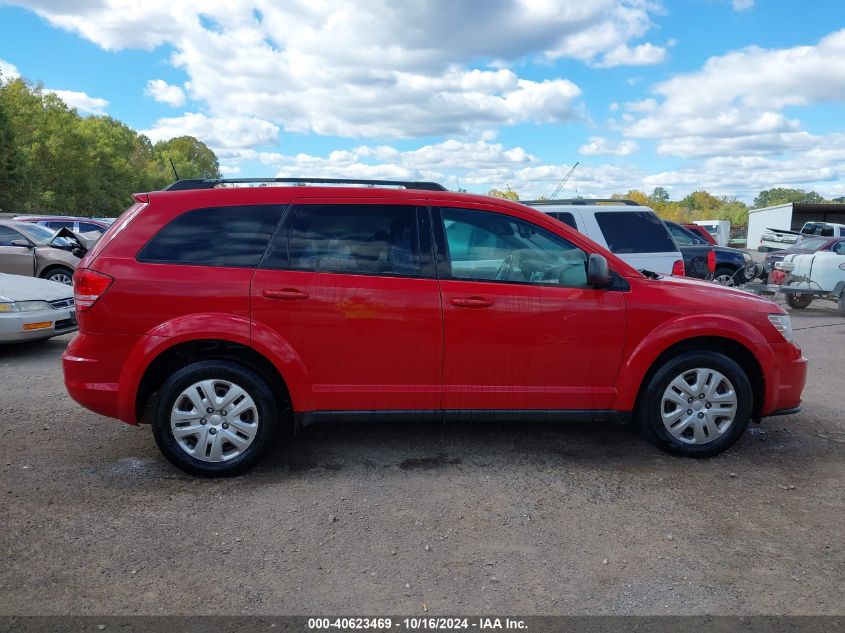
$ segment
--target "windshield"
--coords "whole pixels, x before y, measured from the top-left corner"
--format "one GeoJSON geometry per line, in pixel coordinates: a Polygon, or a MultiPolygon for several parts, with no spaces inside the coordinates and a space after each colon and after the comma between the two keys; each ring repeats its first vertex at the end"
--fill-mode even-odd
{"type": "MultiPolygon", "coordinates": [[[[47,245],[52,238],[55,234],[55,232],[39,225],[30,223],[15,223],[15,227],[24,233],[37,243],[47,245]]],[[[56,239],[52,244],[58,246],[68,246],[72,243],[65,238],[61,237],[56,239]]]]}

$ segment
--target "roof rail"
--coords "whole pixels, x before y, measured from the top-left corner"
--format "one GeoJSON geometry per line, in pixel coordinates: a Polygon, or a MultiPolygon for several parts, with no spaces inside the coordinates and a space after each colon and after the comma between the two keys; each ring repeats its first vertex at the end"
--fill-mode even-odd
{"type": "Polygon", "coordinates": [[[604,198],[596,198],[592,199],[584,198],[576,198],[574,199],[535,200],[519,201],[524,204],[537,205],[567,204],[572,205],[594,205],[608,203],[629,206],[645,206],[631,199],[604,198]]]}
{"type": "Polygon", "coordinates": [[[178,180],[165,187],[163,191],[177,191],[207,189],[212,189],[221,185],[234,184],[256,184],[287,183],[292,185],[301,184],[328,184],[402,187],[406,189],[437,191],[447,191],[444,186],[434,182],[357,179],[329,178],[232,178],[230,179],[184,179],[178,180]]]}

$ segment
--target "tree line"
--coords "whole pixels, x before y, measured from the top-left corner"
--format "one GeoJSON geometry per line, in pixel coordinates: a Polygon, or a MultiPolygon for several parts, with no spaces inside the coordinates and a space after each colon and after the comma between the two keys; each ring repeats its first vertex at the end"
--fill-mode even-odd
{"type": "MultiPolygon", "coordinates": [[[[714,195],[704,190],[696,191],[679,200],[672,201],[666,188],[656,187],[650,195],[638,190],[629,190],[626,194],[616,193],[610,197],[617,199],[628,199],[652,208],[661,218],[681,222],[691,222],[695,220],[728,220],[733,225],[741,226],[747,224],[749,210],[793,202],[815,203],[836,202],[845,202],[843,198],[828,200],[816,192],[787,188],[774,188],[760,191],[750,207],[733,197],[714,195]]],[[[519,200],[519,194],[509,188],[505,190],[491,189],[487,195],[512,200],[519,200]]]]}
{"type": "Polygon", "coordinates": [[[153,144],[150,139],[110,116],[81,116],[58,97],[22,79],[5,80],[0,76],[0,211],[17,213],[46,212],[73,215],[117,216],[131,203],[131,193],[161,189],[174,180],[171,159],[181,178],[220,178],[218,158],[205,144],[188,135],[153,144]]]}

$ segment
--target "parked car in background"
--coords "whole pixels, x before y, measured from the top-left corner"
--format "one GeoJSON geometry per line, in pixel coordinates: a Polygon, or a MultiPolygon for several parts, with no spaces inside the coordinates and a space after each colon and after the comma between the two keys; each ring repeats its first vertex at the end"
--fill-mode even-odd
{"type": "Polygon", "coordinates": [[[98,219],[94,218],[63,216],[52,216],[22,215],[14,218],[15,221],[33,223],[55,231],[61,228],[66,228],[76,234],[97,233],[101,235],[107,230],[114,220],[106,218],[98,219]]]}
{"type": "Polygon", "coordinates": [[[676,223],[663,220],[678,245],[684,259],[685,275],[689,277],[708,280],[712,279],[716,269],[716,259],[713,245],[689,231],[676,223]]]}
{"type": "Polygon", "coordinates": [[[739,249],[715,245],[711,245],[698,236],[679,224],[671,221],[664,221],[685,257],[686,275],[702,279],[711,279],[722,285],[729,286],[740,285],[752,280],[757,274],[757,267],[749,254],[739,249]]]}
{"type": "Polygon", "coordinates": [[[72,291],[67,285],[36,278],[0,273],[0,344],[44,340],[75,331],[77,327],[72,291]]]}
{"type": "Polygon", "coordinates": [[[717,245],[717,242],[714,236],[704,227],[700,225],[696,224],[685,223],[680,226],[682,226],[691,232],[704,239],[709,243],[713,245],[717,245]]]}
{"type": "MultiPolygon", "coordinates": [[[[342,181],[348,186],[237,186],[238,180],[198,180],[173,183],[172,190],[143,194],[90,251],[75,273],[75,295],[81,329],[63,354],[64,381],[71,397],[92,411],[133,424],[149,422],[160,450],[176,467],[201,476],[235,475],[254,465],[273,443],[279,428],[329,420],[612,420],[633,422],[663,450],[694,457],[714,456],[737,442],[752,419],[798,410],[807,364],[794,339],[788,314],[778,305],[745,292],[680,277],[643,274],[587,236],[526,205],[490,197],[450,192],[431,182],[342,181]]],[[[625,228],[642,221],[650,245],[676,248],[664,224],[639,208],[633,217],[591,208],[578,216],[604,228],[617,221],[625,228]]],[[[267,179],[275,185],[307,179],[267,179]]]]}
{"type": "Polygon", "coordinates": [[[763,232],[758,250],[760,252],[767,252],[785,249],[797,243],[798,240],[804,236],[837,237],[845,237],[845,225],[825,222],[806,222],[800,231],[796,231],[768,228],[763,232]]]}
{"type": "Polygon", "coordinates": [[[67,285],[71,284],[74,271],[87,250],[71,233],[65,230],[53,231],[35,224],[4,220],[0,220],[0,272],[19,275],[39,277],[67,285]]]}
{"type": "Polygon", "coordinates": [[[545,200],[527,201],[522,203],[549,215],[583,234],[609,250],[636,269],[681,276],[685,275],[684,260],[679,248],[664,224],[652,210],[633,201],[618,199],[572,199],[568,200],[545,200]]]}
{"type": "Polygon", "coordinates": [[[829,251],[839,254],[845,254],[845,237],[840,238],[836,238],[809,236],[802,236],[796,243],[786,249],[770,252],[766,254],[761,275],[762,279],[767,279],[770,274],[774,269],[776,264],[784,259],[787,255],[804,254],[829,251]]]}

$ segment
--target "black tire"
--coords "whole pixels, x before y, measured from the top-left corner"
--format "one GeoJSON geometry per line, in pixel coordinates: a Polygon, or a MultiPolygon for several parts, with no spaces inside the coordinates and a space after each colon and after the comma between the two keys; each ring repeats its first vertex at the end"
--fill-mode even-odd
{"type": "Polygon", "coordinates": [[[641,395],[637,411],[637,423],[642,433],[661,449],[672,454],[693,457],[709,457],[719,454],[734,444],[742,436],[750,421],[753,404],[753,391],[748,377],[742,368],[730,358],[718,352],[706,351],[693,351],[684,353],[669,360],[655,373],[641,395]],[[737,397],[736,413],[733,421],[724,433],[715,439],[703,444],[688,444],[676,438],[666,429],[661,418],[663,394],[673,380],[685,372],[697,368],[712,369],[722,373],[732,384],[737,397]]]}
{"type": "Polygon", "coordinates": [[[721,285],[730,286],[735,286],[742,282],[738,279],[741,275],[740,271],[725,266],[717,267],[717,268],[714,274],[714,280],[721,285]],[[730,283],[724,283],[718,280],[726,278],[730,279],[730,283]]]}
{"type": "Polygon", "coordinates": [[[164,456],[177,468],[194,475],[209,477],[225,477],[238,475],[252,468],[261,458],[271,445],[278,432],[279,422],[278,406],[270,388],[262,378],[252,370],[233,362],[218,360],[210,360],[192,363],[174,373],[163,385],[156,405],[152,424],[155,441],[164,456]],[[199,459],[189,454],[177,441],[171,428],[170,414],[182,392],[193,384],[206,379],[225,380],[240,386],[255,401],[259,422],[255,437],[250,445],[240,454],[226,461],[212,462],[199,459]]]}
{"type": "Polygon", "coordinates": [[[803,294],[791,294],[786,294],[786,302],[791,308],[798,309],[805,309],[813,302],[813,295],[803,294]]]}
{"type": "Polygon", "coordinates": [[[67,285],[70,285],[70,280],[72,280],[74,271],[71,268],[62,266],[53,266],[42,272],[41,277],[44,279],[67,285]]]}
{"type": "Polygon", "coordinates": [[[843,289],[843,291],[840,295],[838,302],[838,306],[839,310],[844,317],[845,315],[845,289],[843,289]]]}

